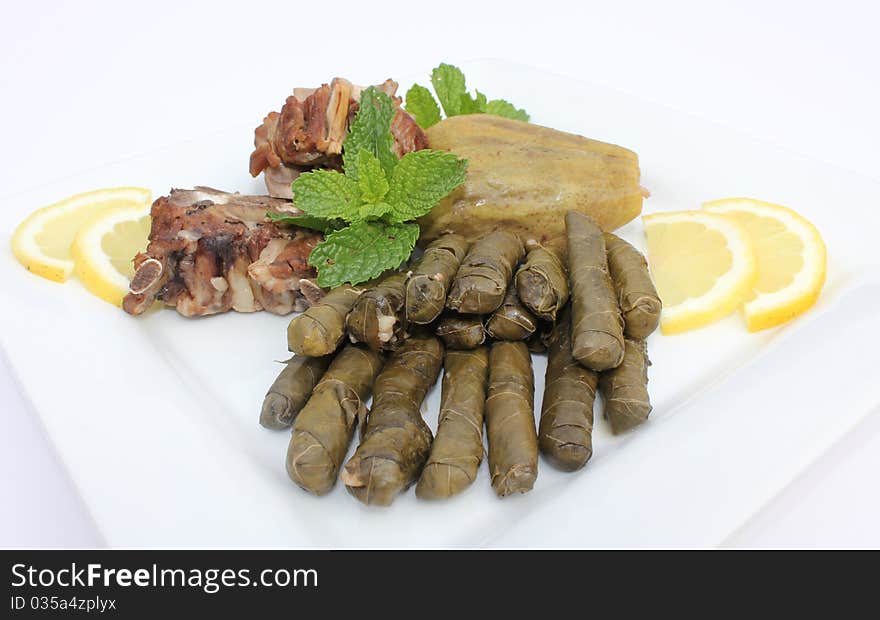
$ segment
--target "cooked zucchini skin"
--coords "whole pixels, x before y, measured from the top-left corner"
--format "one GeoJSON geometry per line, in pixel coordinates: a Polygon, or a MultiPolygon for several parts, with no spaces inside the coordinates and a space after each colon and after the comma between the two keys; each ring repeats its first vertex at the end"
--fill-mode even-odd
{"type": "Polygon", "coordinates": [[[260,415],[260,424],[266,428],[278,430],[290,427],[299,412],[307,402],[312,392],[332,360],[332,355],[320,357],[311,357],[296,355],[285,362],[285,366],[268,390],[263,402],[260,415]]]}
{"type": "Polygon", "coordinates": [[[438,428],[427,462],[422,472],[415,490],[417,496],[422,499],[445,499],[459,494],[473,483],[483,457],[483,426],[486,401],[488,362],[488,351],[486,346],[471,350],[446,350],[444,358],[444,370],[438,428]]]}
{"type": "Polygon", "coordinates": [[[567,271],[557,252],[550,248],[539,246],[529,251],[524,262],[517,271],[515,278],[516,288],[519,299],[535,316],[543,320],[554,321],[558,313],[565,305],[569,298],[569,288],[567,271]]]}
{"type": "Polygon", "coordinates": [[[437,325],[435,333],[441,338],[447,348],[461,350],[474,349],[484,343],[486,335],[482,317],[477,315],[460,314],[451,312],[442,316],[437,325]]]}
{"type": "Polygon", "coordinates": [[[484,114],[449,117],[426,130],[431,148],[449,151],[469,161],[466,181],[419,220],[422,242],[426,243],[449,231],[461,234],[472,242],[491,231],[503,228],[543,244],[565,238],[563,215],[569,211],[578,211],[593,217],[605,231],[613,231],[641,214],[644,192],[641,186],[638,156],[628,149],[537,125],[484,114]]]}
{"type": "Polygon", "coordinates": [[[522,242],[516,234],[504,230],[493,232],[480,239],[471,246],[460,266],[447,297],[447,308],[466,314],[489,314],[498,308],[503,301],[514,271],[525,252],[522,242]]]}
{"type": "Polygon", "coordinates": [[[399,272],[391,272],[382,277],[374,286],[368,288],[358,297],[346,318],[346,327],[349,335],[353,341],[363,343],[375,350],[392,348],[402,339],[405,326],[403,307],[405,301],[407,274],[399,272]]]}
{"type": "Polygon", "coordinates": [[[500,307],[493,312],[486,323],[486,330],[489,336],[499,340],[526,340],[536,330],[536,321],[534,317],[518,298],[514,285],[511,283],[500,307]]]}
{"type": "Polygon", "coordinates": [[[625,346],[625,353],[623,361],[617,368],[604,372],[600,375],[599,386],[605,398],[605,417],[610,423],[613,433],[620,434],[645,422],[652,411],[652,407],[647,387],[649,361],[646,342],[626,339],[625,346]]]}
{"type": "Polygon", "coordinates": [[[576,212],[568,212],[565,217],[568,239],[568,259],[570,272],[572,307],[571,318],[572,340],[572,354],[585,367],[598,372],[619,366],[623,358],[624,348],[623,321],[614,289],[608,271],[605,242],[601,229],[588,217],[576,212]]]}
{"type": "Polygon", "coordinates": [[[300,315],[292,319],[288,327],[288,344],[289,350],[299,355],[318,357],[333,353],[342,342],[346,334],[346,317],[363,290],[347,285],[343,285],[330,291],[317,303],[308,308],[300,315]]]}
{"type": "Polygon", "coordinates": [[[643,340],[656,330],[659,324],[662,308],[662,303],[650,275],[645,257],[629,243],[614,234],[605,233],[605,239],[609,272],[616,291],[619,304],[625,325],[624,330],[626,337],[636,340],[643,340]]]}
{"type": "Polygon", "coordinates": [[[332,489],[358,423],[367,414],[365,405],[384,360],[382,355],[362,345],[348,344],[337,355],[315,388],[310,398],[294,422],[286,459],[288,476],[301,488],[317,495],[324,495],[332,489]]]}
{"type": "Polygon", "coordinates": [[[525,342],[498,341],[491,345],[489,363],[489,386],[485,412],[488,443],[488,460],[492,487],[500,498],[514,493],[524,493],[532,489],[538,473],[538,445],[534,414],[534,381],[530,353],[525,342]]]}
{"type": "Polygon", "coordinates": [[[373,402],[360,443],[355,453],[345,466],[341,476],[349,493],[365,504],[386,506],[392,504],[394,498],[417,480],[429,454],[433,434],[421,416],[420,407],[428,390],[436,380],[443,361],[443,346],[434,335],[414,334],[405,341],[393,353],[375,382],[373,402]]]}
{"type": "Polygon", "coordinates": [[[584,466],[592,455],[593,410],[599,374],[582,366],[571,354],[570,312],[566,309],[561,315],[558,323],[549,340],[547,369],[545,376],[545,386],[538,434],[540,451],[553,466],[566,471],[574,471],[584,466]]]}
{"type": "Polygon", "coordinates": [[[449,234],[437,239],[428,245],[423,254],[410,271],[406,286],[406,320],[415,324],[427,324],[433,322],[441,313],[445,306],[447,293],[469,246],[465,238],[459,235],[449,234]]]}

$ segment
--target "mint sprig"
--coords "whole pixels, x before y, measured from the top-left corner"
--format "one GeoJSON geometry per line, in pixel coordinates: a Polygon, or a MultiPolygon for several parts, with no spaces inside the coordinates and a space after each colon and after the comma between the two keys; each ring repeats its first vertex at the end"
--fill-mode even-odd
{"type": "Polygon", "coordinates": [[[359,177],[359,168],[358,163],[361,150],[366,150],[374,155],[379,161],[386,175],[390,176],[397,160],[391,149],[394,141],[389,129],[395,113],[395,105],[387,94],[371,86],[362,92],[357,113],[351,125],[343,147],[343,163],[346,176],[356,181],[359,177]]]}
{"type": "Polygon", "coordinates": [[[428,88],[415,84],[409,90],[406,94],[406,110],[415,117],[417,124],[423,128],[427,128],[432,126],[441,120],[441,112],[439,106],[428,88]]]}
{"type": "Polygon", "coordinates": [[[394,208],[389,217],[392,222],[401,222],[418,218],[426,214],[443,198],[451,192],[465,180],[467,161],[443,151],[429,150],[409,152],[401,158],[393,173],[386,199],[394,208]]]}
{"type": "Polygon", "coordinates": [[[476,91],[473,97],[467,91],[465,76],[459,68],[443,62],[431,72],[431,82],[437,97],[436,101],[427,88],[417,84],[411,87],[406,94],[405,109],[415,117],[417,123],[424,128],[429,128],[441,120],[440,111],[441,105],[447,117],[468,114],[484,113],[528,122],[530,118],[525,110],[519,109],[503,99],[489,100],[481,91],[476,91]]]}
{"type": "Polygon", "coordinates": [[[357,166],[359,171],[358,186],[360,190],[361,201],[368,204],[373,204],[381,202],[389,190],[389,184],[385,172],[378,158],[372,153],[365,149],[361,149],[357,159],[358,163],[357,166]]]}
{"type": "Polygon", "coordinates": [[[359,108],[343,146],[343,172],[319,170],[303,173],[293,183],[294,205],[305,213],[298,216],[270,214],[272,220],[324,231],[326,238],[312,250],[308,262],[318,270],[317,283],[323,287],[334,287],[346,282],[356,285],[379,276],[382,272],[399,267],[410,255],[419,235],[419,227],[413,220],[426,214],[444,197],[464,181],[467,161],[442,151],[422,150],[409,153],[399,160],[392,150],[393,140],[390,129],[396,110],[393,102],[387,94],[370,87],[362,92],[359,108]]]}
{"type": "Polygon", "coordinates": [[[462,95],[466,95],[466,78],[460,69],[452,65],[442,63],[431,72],[431,83],[447,117],[461,114],[462,95]]]}
{"type": "Polygon", "coordinates": [[[394,269],[408,259],[420,233],[419,226],[414,222],[390,224],[379,221],[361,221],[327,235],[325,239],[312,250],[308,262],[318,270],[318,284],[323,287],[335,287],[345,283],[357,284],[375,278],[387,269],[394,269]]]}
{"type": "Polygon", "coordinates": [[[362,201],[359,183],[350,177],[331,170],[318,169],[305,174],[301,174],[293,183],[292,187],[295,194],[295,205],[305,213],[312,216],[330,219],[339,218],[351,221],[351,214],[356,213],[358,207],[362,201]]]}

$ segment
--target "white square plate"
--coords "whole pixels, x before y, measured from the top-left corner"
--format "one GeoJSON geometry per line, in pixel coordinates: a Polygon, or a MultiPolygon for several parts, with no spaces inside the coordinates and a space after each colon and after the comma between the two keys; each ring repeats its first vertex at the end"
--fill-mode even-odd
{"type": "MultiPolygon", "coordinates": [[[[117,185],[143,185],[162,195],[172,187],[208,186],[262,194],[262,181],[249,178],[246,165],[257,117],[229,130],[126,161],[3,200],[0,265],[5,294],[0,309],[0,339],[14,370],[110,546],[163,547],[253,547],[706,546],[720,543],[880,401],[875,354],[880,347],[880,286],[872,253],[879,222],[880,187],[870,181],[636,98],[517,66],[495,62],[473,62],[463,67],[471,83],[528,109],[534,122],[631,147],[640,154],[643,183],[651,192],[645,212],[698,208],[703,200],[743,194],[790,205],[814,221],[826,238],[830,259],[827,290],[813,310],[784,328],[749,335],[738,316],[687,335],[650,337],[652,420],[637,431],[615,439],[597,413],[594,457],[583,471],[565,475],[542,462],[534,492],[498,501],[490,488],[484,463],[476,483],[460,497],[444,503],[420,503],[410,491],[387,509],[364,507],[338,486],[329,496],[315,499],[290,483],[282,466],[289,433],[267,431],[256,423],[262,398],[286,356],[285,326],[290,318],[263,313],[187,320],[168,309],[135,319],[87,294],[75,280],[63,286],[30,275],[13,260],[8,243],[13,228],[30,210],[76,192],[117,185]]],[[[545,358],[535,357],[536,411],[540,411],[545,358]]],[[[440,389],[435,386],[423,409],[435,429],[440,389]]],[[[621,232],[639,247],[644,244],[638,219],[621,232]]]]}

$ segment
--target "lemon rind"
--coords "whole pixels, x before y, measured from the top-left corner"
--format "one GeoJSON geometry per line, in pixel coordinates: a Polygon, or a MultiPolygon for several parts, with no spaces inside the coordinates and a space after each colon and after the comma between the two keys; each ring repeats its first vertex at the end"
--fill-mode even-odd
{"type": "Polygon", "coordinates": [[[65,282],[74,271],[74,260],[65,260],[45,255],[36,243],[36,236],[54,219],[88,205],[104,202],[130,201],[134,203],[149,204],[151,199],[151,193],[149,189],[134,187],[119,187],[91,191],[74,195],[34,211],[16,228],[11,240],[11,248],[16,259],[32,273],[59,283],[65,282]]]}
{"type": "Polygon", "coordinates": [[[732,313],[740,306],[745,295],[754,285],[758,275],[756,258],[751,240],[745,227],[729,217],[701,211],[681,211],[647,215],[642,218],[646,226],[652,223],[699,223],[722,234],[726,241],[726,245],[732,256],[732,266],[730,270],[718,278],[708,292],[697,298],[691,298],[675,306],[664,307],[661,316],[661,331],[665,334],[675,334],[706,326],[732,313]]]}
{"type": "Polygon", "coordinates": [[[75,270],[78,277],[90,292],[110,303],[119,306],[129,288],[129,280],[115,269],[101,250],[101,244],[105,235],[112,232],[115,225],[121,222],[138,220],[149,214],[149,205],[124,205],[101,213],[88,221],[78,232],[71,247],[71,253],[75,261],[75,270]]]}
{"type": "Polygon", "coordinates": [[[795,275],[791,283],[782,290],[771,293],[759,293],[756,298],[743,304],[743,313],[749,331],[757,331],[782,324],[800,315],[814,305],[820,293],[826,278],[827,249],[818,229],[801,215],[785,206],[749,198],[728,198],[704,203],[703,209],[711,213],[726,214],[737,211],[742,211],[779,220],[790,231],[803,241],[804,246],[803,261],[804,268],[795,275]]]}

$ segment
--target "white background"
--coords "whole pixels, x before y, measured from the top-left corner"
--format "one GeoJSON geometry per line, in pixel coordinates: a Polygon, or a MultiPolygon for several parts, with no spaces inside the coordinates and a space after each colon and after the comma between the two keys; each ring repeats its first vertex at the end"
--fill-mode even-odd
{"type": "MultiPolygon", "coordinates": [[[[437,3],[347,2],[247,2],[232,10],[221,2],[193,3],[181,1],[142,3],[53,2],[5,3],[0,16],[0,194],[12,194],[104,164],[251,120],[256,124],[268,110],[277,107],[294,85],[313,85],[340,74],[358,83],[373,83],[387,77],[426,74],[439,62],[491,57],[509,60],[613,88],[714,121],[839,166],[880,180],[880,77],[877,72],[880,44],[876,31],[880,11],[874,2],[574,2],[487,3],[446,1],[437,3]]],[[[727,542],[727,546],[880,546],[880,497],[875,476],[880,469],[880,412],[873,413],[727,542]]],[[[0,434],[0,546],[95,546],[103,543],[12,377],[5,359],[0,356],[0,406],[4,428],[0,434]]],[[[2,292],[2,303],[14,303],[14,290],[2,292]]],[[[846,204],[835,206],[846,218],[846,204]]]]}

